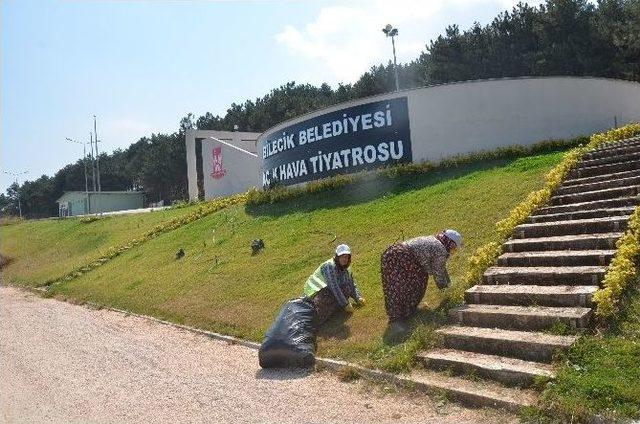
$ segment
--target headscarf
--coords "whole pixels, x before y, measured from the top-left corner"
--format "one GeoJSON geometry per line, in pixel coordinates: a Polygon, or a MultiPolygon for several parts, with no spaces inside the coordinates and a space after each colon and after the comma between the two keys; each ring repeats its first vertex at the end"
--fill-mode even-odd
{"type": "Polygon", "coordinates": [[[456,243],[444,234],[444,232],[440,232],[435,235],[435,236],[443,245],[448,253],[449,253],[454,249],[457,247],[456,243]]]}

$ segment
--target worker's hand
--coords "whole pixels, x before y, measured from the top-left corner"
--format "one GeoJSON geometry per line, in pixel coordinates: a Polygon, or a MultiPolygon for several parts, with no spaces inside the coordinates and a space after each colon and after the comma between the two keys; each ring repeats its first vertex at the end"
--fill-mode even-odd
{"type": "Polygon", "coordinates": [[[344,307],[344,311],[348,313],[353,313],[354,311],[354,307],[349,303],[344,307]]]}
{"type": "Polygon", "coordinates": [[[437,288],[441,291],[445,290],[448,286],[449,285],[441,285],[437,284],[437,288]]]}
{"type": "Polygon", "coordinates": [[[357,306],[360,307],[364,306],[366,303],[366,302],[365,298],[361,297],[357,300],[357,306]]]}
{"type": "Polygon", "coordinates": [[[447,288],[449,284],[448,283],[447,281],[437,280],[436,281],[436,285],[438,289],[442,291],[443,290],[447,288]]]}

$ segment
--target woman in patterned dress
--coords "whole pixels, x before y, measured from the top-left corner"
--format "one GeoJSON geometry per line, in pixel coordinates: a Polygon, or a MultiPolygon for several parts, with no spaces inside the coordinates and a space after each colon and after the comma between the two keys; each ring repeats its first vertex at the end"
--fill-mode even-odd
{"type": "Polygon", "coordinates": [[[449,286],[450,280],[446,267],[446,261],[462,243],[462,238],[457,231],[448,229],[433,236],[421,236],[391,245],[381,256],[381,269],[382,285],[385,302],[385,306],[390,326],[396,329],[404,329],[403,322],[414,314],[425,293],[428,276],[432,274],[439,290],[449,286]]]}

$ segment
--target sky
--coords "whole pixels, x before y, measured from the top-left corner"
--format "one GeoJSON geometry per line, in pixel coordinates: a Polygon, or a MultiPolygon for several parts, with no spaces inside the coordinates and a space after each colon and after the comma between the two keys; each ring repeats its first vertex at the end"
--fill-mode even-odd
{"type": "Polygon", "coordinates": [[[477,21],[485,25],[499,13],[514,6],[518,0],[449,0],[253,1],[202,1],[0,0],[0,135],[0,190],[4,191],[15,178],[4,172],[21,173],[20,182],[54,174],[59,168],[82,158],[82,146],[65,141],[67,137],[82,142],[87,141],[96,115],[100,150],[110,152],[117,148],[123,148],[152,133],[171,133],[177,130],[180,119],[191,112],[197,117],[207,112],[223,115],[231,104],[261,97],[286,82],[321,84],[353,83],[374,64],[385,63],[392,59],[391,43],[380,30],[389,22],[399,29],[396,45],[399,63],[414,60],[448,25],[457,24],[464,30],[477,21]]]}

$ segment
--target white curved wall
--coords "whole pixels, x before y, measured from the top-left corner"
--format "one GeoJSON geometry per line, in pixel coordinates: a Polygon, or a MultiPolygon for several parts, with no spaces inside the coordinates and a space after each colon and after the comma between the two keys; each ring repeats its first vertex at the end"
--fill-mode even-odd
{"type": "Polygon", "coordinates": [[[640,83],[600,78],[560,77],[539,77],[472,81],[434,86],[381,95],[344,103],[295,118],[271,128],[261,135],[258,142],[262,143],[266,137],[286,127],[336,110],[376,101],[407,96],[410,125],[411,141],[414,161],[431,160],[436,161],[448,156],[510,145],[527,145],[544,140],[586,135],[613,127],[616,120],[619,126],[632,121],[640,121],[640,83]]]}

